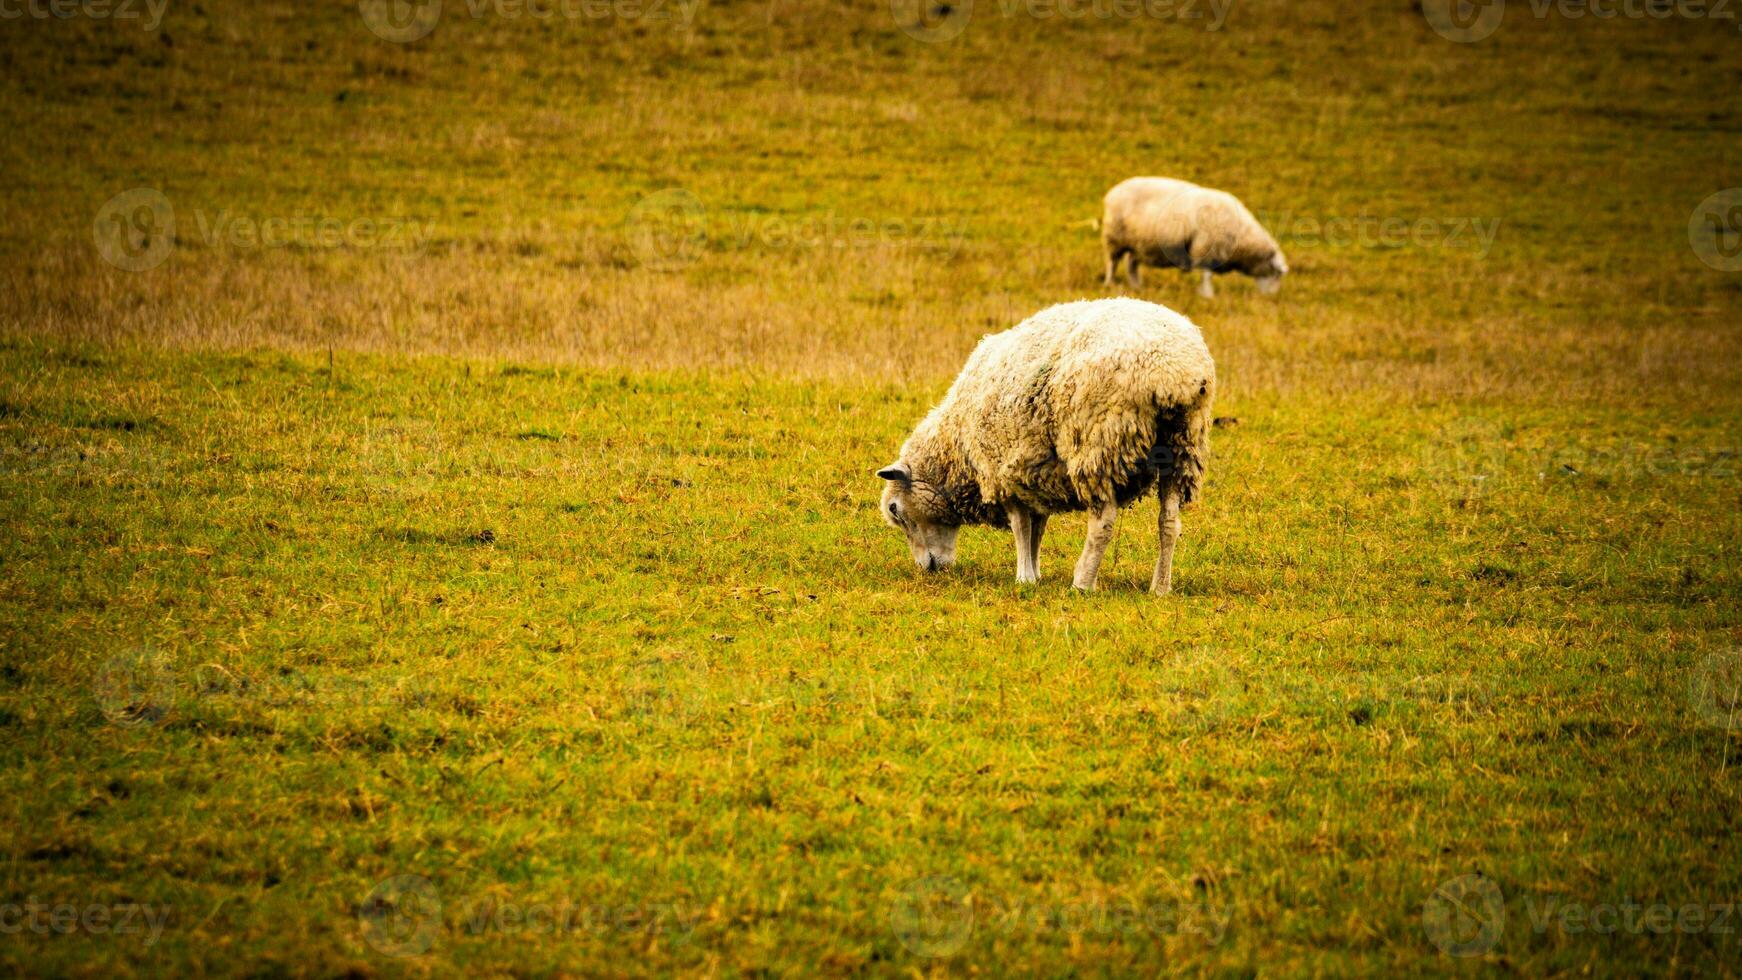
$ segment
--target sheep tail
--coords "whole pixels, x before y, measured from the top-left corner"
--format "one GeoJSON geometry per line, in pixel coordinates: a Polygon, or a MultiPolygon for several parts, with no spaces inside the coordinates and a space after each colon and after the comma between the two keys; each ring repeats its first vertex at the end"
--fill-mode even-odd
{"type": "MultiPolygon", "coordinates": [[[[1192,503],[1199,496],[1210,455],[1210,439],[1213,423],[1214,378],[1204,380],[1194,400],[1176,410],[1180,413],[1166,435],[1171,444],[1173,463],[1170,475],[1172,490],[1178,494],[1182,506],[1192,503]]],[[[1164,495],[1169,488],[1165,485],[1161,489],[1164,495]]]]}
{"type": "Polygon", "coordinates": [[[1072,223],[1069,227],[1074,228],[1085,228],[1093,231],[1099,233],[1102,227],[1102,222],[1100,218],[1091,218],[1072,223]]]}

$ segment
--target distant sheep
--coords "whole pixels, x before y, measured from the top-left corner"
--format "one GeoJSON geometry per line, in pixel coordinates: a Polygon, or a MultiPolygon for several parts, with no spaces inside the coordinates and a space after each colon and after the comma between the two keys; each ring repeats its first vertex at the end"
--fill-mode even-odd
{"type": "Polygon", "coordinates": [[[882,501],[883,520],[904,532],[918,566],[934,572],[954,564],[958,528],[972,524],[1012,528],[1017,543],[1017,581],[1037,583],[1039,546],[1050,514],[1086,510],[1091,514],[1086,544],[1075,571],[1074,587],[1092,592],[1120,509],[1160,486],[1159,552],[1150,589],[1159,595],[1171,590],[1172,558],[1181,527],[1179,510],[1198,496],[1208,458],[1215,380],[1214,363],[1198,330],[1187,318],[1162,306],[1132,299],[1108,299],[1055,305],[1007,331],[983,339],[944,398],[917,426],[895,462],[877,473],[886,483],[882,501]]]}
{"type": "Polygon", "coordinates": [[[1129,257],[1128,280],[1132,289],[1141,288],[1139,264],[1201,272],[1200,296],[1213,297],[1212,273],[1238,271],[1254,277],[1262,295],[1276,295],[1289,266],[1277,242],[1242,203],[1230,194],[1169,178],[1135,177],[1118,184],[1105,195],[1101,230],[1106,259],[1105,284],[1111,286],[1120,259],[1129,257]]]}

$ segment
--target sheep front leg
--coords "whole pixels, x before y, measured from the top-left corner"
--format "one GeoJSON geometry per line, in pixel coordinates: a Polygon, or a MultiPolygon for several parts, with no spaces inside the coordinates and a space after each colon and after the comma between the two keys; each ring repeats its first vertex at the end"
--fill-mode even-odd
{"type": "Polygon", "coordinates": [[[1173,557],[1176,545],[1181,532],[1179,491],[1169,489],[1162,494],[1158,524],[1159,536],[1159,549],[1150,592],[1160,596],[1170,594],[1173,557]]]}
{"type": "Polygon", "coordinates": [[[1102,558],[1113,537],[1118,511],[1117,503],[1109,502],[1091,510],[1085,547],[1076,567],[1073,585],[1076,589],[1087,592],[1095,590],[1102,558]]]}
{"type": "Polygon", "coordinates": [[[1207,299],[1214,298],[1215,292],[1212,281],[1212,274],[1211,270],[1206,269],[1201,271],[1201,280],[1198,292],[1200,296],[1207,299]]]}
{"type": "Polygon", "coordinates": [[[1140,265],[1137,252],[1133,251],[1129,255],[1127,273],[1129,286],[1133,290],[1141,289],[1140,265]]]}

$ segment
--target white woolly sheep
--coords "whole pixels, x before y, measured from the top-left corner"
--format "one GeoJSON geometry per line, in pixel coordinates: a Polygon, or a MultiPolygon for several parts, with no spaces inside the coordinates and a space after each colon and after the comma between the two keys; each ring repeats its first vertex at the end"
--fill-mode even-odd
{"type": "Polygon", "coordinates": [[[1207,298],[1214,296],[1211,274],[1237,270],[1255,278],[1262,295],[1275,295],[1289,266],[1277,242],[1240,201],[1228,193],[1169,178],[1135,177],[1118,184],[1105,195],[1101,229],[1106,258],[1105,284],[1111,287],[1119,260],[1129,256],[1128,279],[1132,289],[1141,288],[1139,264],[1202,272],[1199,294],[1207,298]]]}
{"type": "Polygon", "coordinates": [[[1162,306],[1133,299],[1107,299],[1055,305],[1007,331],[982,339],[942,401],[922,420],[902,448],[899,460],[877,473],[886,481],[881,507],[885,521],[903,531],[918,566],[934,572],[954,563],[958,528],[971,523],[1012,528],[1016,541],[1018,582],[1037,583],[1039,546],[1050,514],[1088,510],[1088,538],[1075,570],[1074,587],[1092,592],[1119,509],[1160,488],[1159,552],[1150,589],[1159,595],[1171,590],[1172,557],[1181,529],[1179,510],[1198,496],[1208,457],[1216,369],[1199,330],[1185,317],[1162,306]]]}

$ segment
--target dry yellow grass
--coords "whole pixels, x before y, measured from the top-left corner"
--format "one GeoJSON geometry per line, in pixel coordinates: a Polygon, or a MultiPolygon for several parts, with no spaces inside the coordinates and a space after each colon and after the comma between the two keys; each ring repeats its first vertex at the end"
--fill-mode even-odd
{"type": "Polygon", "coordinates": [[[174,345],[447,353],[648,369],[709,369],[937,384],[979,337],[1051,303],[1103,293],[1092,218],[1104,188],[1133,172],[1181,173],[1231,188],[1279,227],[1297,270],[1278,303],[1261,302],[1240,282],[1203,304],[1174,276],[1153,276],[1146,293],[1199,319],[1237,392],[1388,391],[1405,398],[1725,398],[1738,379],[1738,278],[1703,265],[1686,232],[1695,205],[1741,178],[1726,155],[1742,123],[1720,94],[1738,80],[1733,32],[1713,20],[1577,21],[1516,11],[1496,38],[1475,46],[1446,42],[1414,10],[1239,2],[1218,33],[1173,23],[1028,18],[992,4],[948,45],[909,40],[888,11],[791,2],[705,4],[690,25],[545,21],[452,10],[425,41],[392,45],[365,31],[352,3],[215,5],[174,13],[156,34],[87,19],[15,25],[0,48],[14,73],[3,119],[30,139],[12,144],[0,253],[0,328],[11,334],[174,345]],[[142,185],[164,191],[179,217],[175,251],[153,271],[126,274],[99,261],[91,225],[108,198],[142,185]],[[407,220],[404,242],[262,247],[225,239],[222,220],[407,220]],[[675,189],[702,209],[675,262],[647,262],[639,204],[675,189]],[[231,52],[250,61],[245,81],[212,59],[231,52]],[[1459,228],[1471,220],[1493,231],[1482,248],[1459,228]],[[1328,224],[1345,232],[1331,242],[1309,233],[1328,224]],[[1427,233],[1377,235],[1384,222],[1427,233]]]}

